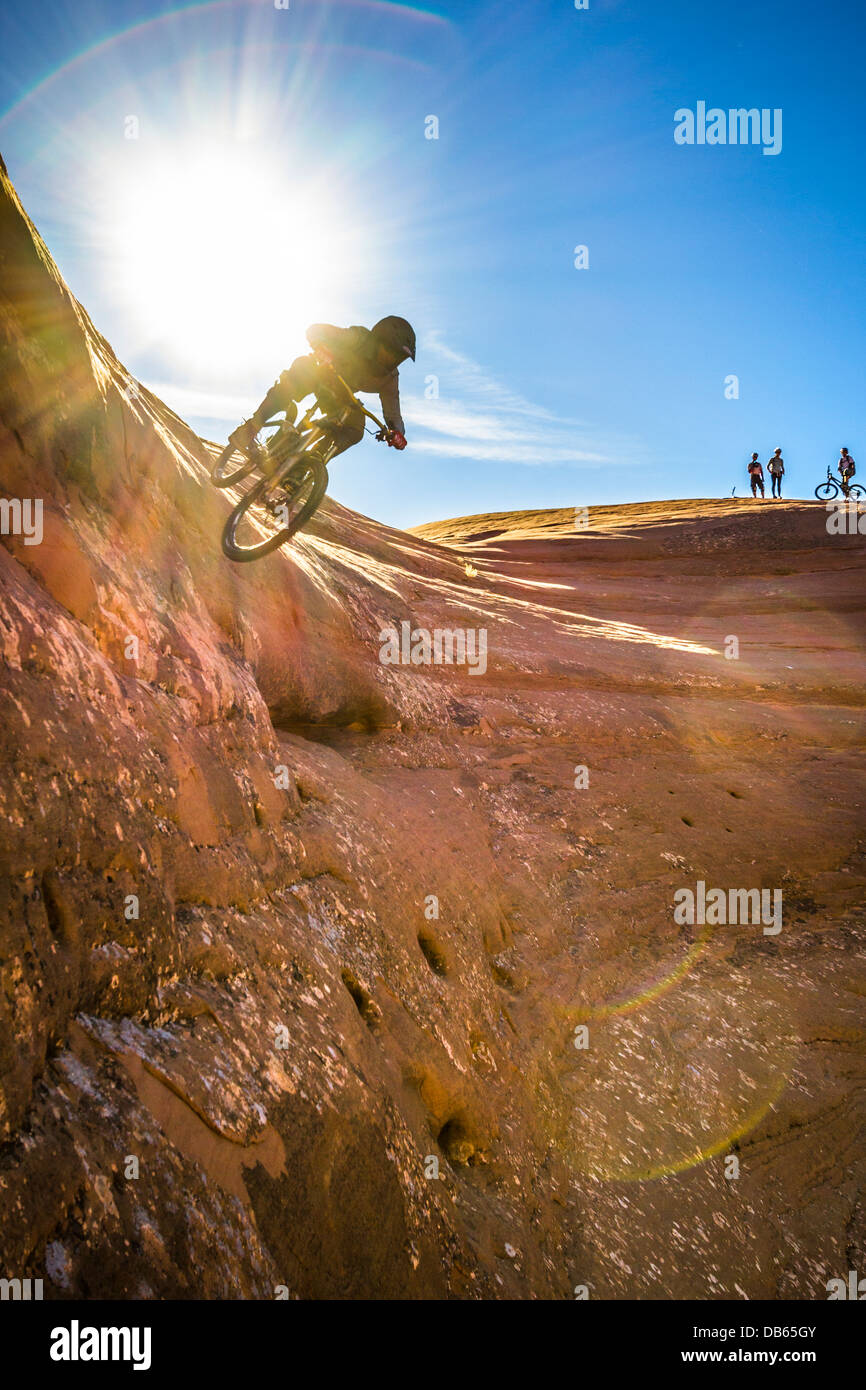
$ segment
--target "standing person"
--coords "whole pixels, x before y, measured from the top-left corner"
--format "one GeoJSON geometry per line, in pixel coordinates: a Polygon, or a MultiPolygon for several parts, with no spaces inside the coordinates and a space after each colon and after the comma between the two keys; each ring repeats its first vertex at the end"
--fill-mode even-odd
{"type": "Polygon", "coordinates": [[[765,494],[763,474],[763,468],[761,464],[757,453],[753,453],[752,458],[748,466],[748,473],[750,478],[752,495],[756,497],[759,488],[762,498],[765,494]]]}
{"type": "Polygon", "coordinates": [[[853,459],[850,455],[847,448],[842,447],[838,464],[838,468],[842,481],[842,487],[843,493],[847,498],[850,480],[854,475],[856,471],[855,463],[853,459]]]}
{"type": "Polygon", "coordinates": [[[782,498],[781,490],[782,478],[785,472],[784,463],[781,453],[781,449],[777,448],[773,456],[768,463],[768,470],[771,476],[772,484],[772,496],[782,498]]]}

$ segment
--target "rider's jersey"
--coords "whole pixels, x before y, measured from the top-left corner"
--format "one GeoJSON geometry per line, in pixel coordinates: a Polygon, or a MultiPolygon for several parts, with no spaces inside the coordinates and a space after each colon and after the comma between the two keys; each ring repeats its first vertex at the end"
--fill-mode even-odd
{"type": "Polygon", "coordinates": [[[369,330],[361,326],[342,328],[327,324],[314,324],[307,329],[306,337],[312,348],[323,347],[332,355],[335,369],[353,391],[376,393],[380,397],[384,419],[387,426],[404,434],[405,430],[400,408],[399,389],[399,376],[397,367],[383,375],[376,362],[378,343],[369,330]]]}
{"type": "Polygon", "coordinates": [[[852,475],[856,472],[854,459],[849,455],[840,459],[838,467],[840,474],[846,474],[852,475]]]}

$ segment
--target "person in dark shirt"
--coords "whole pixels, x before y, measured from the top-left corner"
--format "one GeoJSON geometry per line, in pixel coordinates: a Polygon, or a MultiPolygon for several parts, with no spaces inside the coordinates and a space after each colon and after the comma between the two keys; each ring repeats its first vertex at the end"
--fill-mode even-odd
{"type": "MultiPolygon", "coordinates": [[[[354,391],[379,393],[389,443],[401,450],[406,447],[405,429],[400,407],[398,368],[408,357],[415,361],[416,339],[412,326],[403,318],[390,316],[380,320],[371,331],[361,326],[342,328],[327,324],[313,324],[305,334],[313,352],[297,358],[273,385],[254,414],[231,438],[242,447],[252,439],[265,422],[280,410],[285,410],[290,425],[297,417],[297,403],[314,393],[326,411],[342,403],[328,391],[329,372],[334,369],[354,391]]],[[[342,428],[336,453],[341,453],[363,438],[364,417],[359,408],[342,428]]]]}
{"type": "Polygon", "coordinates": [[[851,477],[853,477],[856,471],[855,462],[849,453],[847,447],[842,447],[838,466],[838,470],[841,477],[843,494],[847,496],[851,477]]]}
{"type": "Polygon", "coordinates": [[[763,468],[761,464],[757,453],[753,453],[752,458],[748,466],[748,471],[750,479],[752,495],[757,496],[758,488],[763,498],[765,494],[764,489],[763,468]]]}

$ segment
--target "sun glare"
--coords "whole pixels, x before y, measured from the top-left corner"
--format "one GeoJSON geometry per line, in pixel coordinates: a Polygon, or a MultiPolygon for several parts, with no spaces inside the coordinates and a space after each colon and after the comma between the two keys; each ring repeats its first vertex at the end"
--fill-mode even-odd
{"type": "Polygon", "coordinates": [[[256,161],[239,148],[232,152],[199,150],[128,173],[112,188],[114,208],[108,249],[116,296],[128,309],[143,343],[159,348],[185,369],[269,370],[286,356],[287,341],[302,347],[300,336],[309,322],[326,316],[322,309],[345,292],[351,272],[351,248],[342,229],[351,222],[342,206],[339,214],[313,180],[300,184],[284,174],[278,163],[256,161]]]}

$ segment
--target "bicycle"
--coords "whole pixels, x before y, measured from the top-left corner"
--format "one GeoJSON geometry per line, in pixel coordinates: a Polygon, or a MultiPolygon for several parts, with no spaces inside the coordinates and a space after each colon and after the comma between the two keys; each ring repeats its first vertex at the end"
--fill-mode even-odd
{"type": "Polygon", "coordinates": [[[276,433],[261,445],[256,436],[242,447],[231,438],[212,468],[211,481],[219,488],[231,487],[257,471],[260,476],[236,504],[227,518],[222,535],[222,549],[227,558],[237,562],[248,562],[268,554],[285,543],[309,521],[325,495],[329,481],[327,466],[339,446],[339,432],[359,410],[379,428],[376,438],[391,445],[391,430],[360,402],[343,378],[331,367],[323,405],[318,395],[297,426],[275,418],[265,422],[261,429],[276,427],[276,433]],[[327,414],[330,396],[338,408],[336,414],[327,414]],[[344,397],[342,406],[337,398],[340,389],[344,397]]]}
{"type": "Polygon", "coordinates": [[[827,480],[815,489],[815,495],[819,500],[828,501],[837,498],[840,493],[847,498],[859,498],[866,496],[866,492],[861,485],[852,483],[846,485],[833,477],[831,466],[827,467],[827,480]]]}

